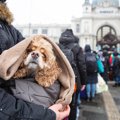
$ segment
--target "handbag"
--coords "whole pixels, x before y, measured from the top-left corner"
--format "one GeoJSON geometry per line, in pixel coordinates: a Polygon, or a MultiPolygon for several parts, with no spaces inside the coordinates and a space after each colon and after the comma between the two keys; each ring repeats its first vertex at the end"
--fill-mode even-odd
{"type": "Polygon", "coordinates": [[[104,73],[104,66],[102,62],[98,57],[97,60],[98,73],[104,73]]]}
{"type": "Polygon", "coordinates": [[[96,93],[101,93],[107,91],[108,91],[108,86],[104,80],[101,76],[102,75],[98,74],[98,83],[96,85],[96,93]]]}

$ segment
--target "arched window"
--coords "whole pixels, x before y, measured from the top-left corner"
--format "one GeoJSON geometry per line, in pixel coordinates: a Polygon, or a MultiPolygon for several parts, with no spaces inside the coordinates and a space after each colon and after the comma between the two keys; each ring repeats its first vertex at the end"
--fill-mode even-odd
{"type": "Polygon", "coordinates": [[[100,45],[102,49],[107,47],[106,46],[106,45],[109,46],[109,50],[113,50],[113,47],[116,48],[118,43],[120,43],[120,41],[117,36],[116,32],[114,28],[108,25],[103,25],[105,26],[100,27],[97,32],[97,37],[96,35],[97,39],[96,37],[97,41],[97,45],[99,46],[100,45]]]}
{"type": "Polygon", "coordinates": [[[96,35],[97,39],[96,37],[97,41],[103,40],[101,39],[106,35],[110,33],[111,34],[116,36],[116,32],[114,28],[108,25],[103,25],[105,26],[100,27],[97,32],[97,37],[96,35]]]}

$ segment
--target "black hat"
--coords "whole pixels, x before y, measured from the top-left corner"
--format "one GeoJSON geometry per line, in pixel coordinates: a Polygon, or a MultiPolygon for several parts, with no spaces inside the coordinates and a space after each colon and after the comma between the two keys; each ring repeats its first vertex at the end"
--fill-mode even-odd
{"type": "Polygon", "coordinates": [[[7,1],[5,0],[0,0],[0,2],[4,3],[5,2],[7,1]]]}

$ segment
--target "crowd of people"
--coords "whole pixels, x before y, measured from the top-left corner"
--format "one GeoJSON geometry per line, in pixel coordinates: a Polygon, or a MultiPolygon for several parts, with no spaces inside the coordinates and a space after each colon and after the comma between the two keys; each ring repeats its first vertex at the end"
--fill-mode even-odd
{"type": "MultiPolygon", "coordinates": [[[[48,108],[43,107],[43,106],[24,101],[15,97],[12,93],[10,89],[11,86],[15,86],[15,83],[12,81],[6,81],[1,78],[0,79],[0,120],[20,120],[24,119],[25,120],[29,119],[34,120],[67,120],[76,120],[78,116],[77,115],[78,112],[80,108],[81,100],[81,95],[83,91],[85,91],[87,103],[95,100],[96,89],[96,85],[98,82],[98,73],[102,76],[106,83],[107,84],[110,79],[114,80],[115,82],[115,87],[120,86],[120,54],[115,50],[111,52],[107,52],[109,51],[105,49],[97,52],[92,50],[90,45],[86,45],[83,49],[79,44],[79,37],[75,36],[72,30],[73,29],[66,29],[60,36],[58,45],[65,55],[70,63],[75,75],[75,80],[74,91],[70,105],[71,106],[67,105],[66,109],[62,110],[63,108],[62,104],[55,104],[51,106],[48,108]]],[[[7,0],[0,0],[0,53],[12,47],[21,41],[25,39],[24,38],[20,32],[13,26],[12,25],[13,18],[12,14],[7,6],[6,1],[7,0]]]]}
{"type": "Polygon", "coordinates": [[[80,47],[78,43],[79,43],[79,38],[76,36],[74,34],[72,30],[73,29],[66,29],[61,35],[59,41],[59,46],[68,59],[74,71],[76,77],[75,80],[77,85],[76,91],[74,92],[72,101],[70,106],[71,110],[69,117],[69,120],[76,120],[77,118],[77,114],[79,110],[81,101],[82,98],[86,100],[88,102],[93,102],[95,101],[96,91],[96,86],[98,82],[98,73],[102,77],[106,84],[107,84],[109,80],[111,80],[115,81],[115,84],[112,86],[116,86],[115,87],[120,85],[120,56],[116,49],[112,50],[112,51],[105,48],[96,52],[97,51],[92,50],[90,45],[85,45],[85,48],[80,47]],[[73,52],[74,60],[71,59],[73,59],[72,55],[69,51],[65,51],[65,49],[69,49],[73,52]],[[70,58],[69,56],[70,54],[70,58]]]}
{"type": "Polygon", "coordinates": [[[104,66],[104,71],[105,72],[101,73],[101,75],[104,79],[106,82],[106,83],[110,80],[115,81],[115,84],[113,86],[115,87],[120,86],[120,55],[119,51],[118,53],[116,49],[108,50],[105,49],[101,51],[97,54],[99,55],[102,62],[104,66]]]}

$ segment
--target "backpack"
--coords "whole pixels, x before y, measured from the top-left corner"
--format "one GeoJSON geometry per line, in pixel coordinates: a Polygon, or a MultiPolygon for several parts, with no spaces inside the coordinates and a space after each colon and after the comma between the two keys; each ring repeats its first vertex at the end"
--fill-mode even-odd
{"type": "Polygon", "coordinates": [[[92,74],[97,72],[97,61],[96,57],[94,53],[86,53],[85,57],[86,61],[86,65],[87,71],[88,74],[92,74]]]}
{"type": "Polygon", "coordinates": [[[69,62],[73,68],[77,65],[76,64],[73,51],[72,50],[72,49],[62,46],[64,45],[59,45],[60,48],[64,54],[67,58],[69,62]]]}

